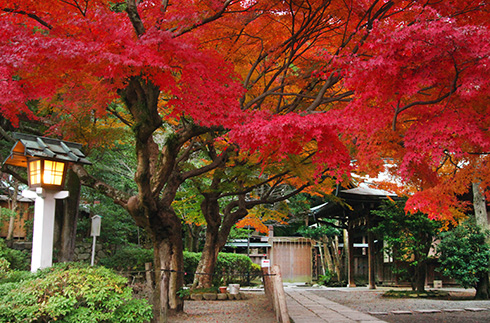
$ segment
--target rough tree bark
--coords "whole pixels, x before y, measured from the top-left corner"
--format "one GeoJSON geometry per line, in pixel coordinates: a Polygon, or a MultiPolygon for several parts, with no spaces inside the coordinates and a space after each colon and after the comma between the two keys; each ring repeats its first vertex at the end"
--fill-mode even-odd
{"type": "MultiPolygon", "coordinates": [[[[201,209],[206,220],[207,224],[205,245],[196,272],[201,274],[195,276],[193,284],[194,287],[202,288],[211,287],[213,274],[218,254],[225,244],[231,230],[234,225],[248,214],[248,210],[257,205],[266,204],[271,204],[285,200],[302,191],[308,185],[303,185],[297,189],[285,195],[273,197],[272,194],[276,186],[272,185],[268,190],[264,190],[264,194],[256,199],[246,200],[246,194],[263,185],[270,183],[270,179],[265,181],[260,185],[255,185],[245,188],[244,183],[238,183],[237,192],[231,193],[227,193],[226,196],[235,196],[234,200],[230,202],[220,211],[219,198],[223,197],[223,193],[216,189],[221,180],[221,174],[215,171],[212,183],[208,191],[213,193],[202,193],[204,200],[201,209]]],[[[218,164],[228,158],[222,154],[223,160],[217,160],[218,164]]]]}
{"type": "Polygon", "coordinates": [[[152,229],[155,268],[154,279],[155,284],[153,296],[154,312],[154,322],[164,322],[170,313],[183,311],[183,300],[177,296],[177,292],[183,285],[183,255],[182,226],[180,221],[171,210],[160,214],[157,218],[166,220],[159,223],[158,228],[152,229]]]}
{"type": "MultiPolygon", "coordinates": [[[[479,227],[484,230],[488,230],[489,227],[488,216],[485,197],[483,193],[480,188],[480,182],[472,182],[473,199],[473,203],[475,214],[476,222],[479,227]]],[[[489,274],[487,273],[481,276],[477,284],[476,289],[475,299],[490,299],[490,289],[489,274]]],[[[487,244],[490,243],[490,237],[487,236],[486,241],[487,244]]]]}
{"type": "Polygon", "coordinates": [[[200,206],[207,223],[206,228],[205,242],[200,260],[198,264],[194,278],[193,287],[202,288],[206,288],[211,287],[213,278],[212,274],[213,274],[218,254],[224,245],[224,243],[220,242],[220,231],[221,219],[219,205],[217,198],[217,194],[204,194],[204,199],[200,206]]]}
{"type": "Polygon", "coordinates": [[[232,227],[238,220],[246,216],[247,212],[246,208],[242,206],[233,213],[230,207],[225,209],[222,221],[218,199],[219,194],[204,194],[205,199],[202,204],[201,208],[205,217],[207,222],[205,243],[200,260],[197,267],[195,276],[193,286],[197,288],[208,288],[212,286],[213,275],[218,255],[222,249],[226,242],[232,227]]]}
{"type": "Polygon", "coordinates": [[[66,262],[73,261],[75,246],[76,235],[78,216],[81,185],[80,181],[76,173],[72,170],[68,170],[65,187],[70,193],[68,198],[64,200],[56,200],[56,208],[54,245],[58,252],[58,262],[66,262]]]}

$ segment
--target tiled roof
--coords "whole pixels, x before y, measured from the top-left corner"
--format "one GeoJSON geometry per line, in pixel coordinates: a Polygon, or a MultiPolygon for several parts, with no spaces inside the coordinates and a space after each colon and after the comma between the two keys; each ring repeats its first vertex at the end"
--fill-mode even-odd
{"type": "Polygon", "coordinates": [[[13,133],[13,138],[18,140],[12,149],[10,155],[3,163],[16,166],[27,167],[27,157],[37,157],[57,161],[77,163],[90,165],[91,163],[80,150],[82,145],[77,143],[64,141],[56,139],[44,137],[40,137],[32,135],[19,133],[13,133]]]}

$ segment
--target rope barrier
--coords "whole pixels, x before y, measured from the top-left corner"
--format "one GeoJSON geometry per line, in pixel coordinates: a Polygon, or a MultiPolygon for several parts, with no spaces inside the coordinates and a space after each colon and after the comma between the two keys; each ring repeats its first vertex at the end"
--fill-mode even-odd
{"type": "MultiPolygon", "coordinates": [[[[228,274],[206,273],[197,273],[199,272],[192,273],[184,271],[178,271],[171,269],[162,269],[159,271],[174,273],[180,273],[186,275],[199,275],[220,276],[240,276],[244,275],[251,274],[250,272],[236,272],[228,274]]],[[[129,271],[118,271],[119,273],[130,274],[137,274],[150,272],[153,273],[155,272],[154,268],[149,270],[129,271]]],[[[273,276],[276,274],[271,274],[257,273],[257,275],[264,276],[273,276]]]]}

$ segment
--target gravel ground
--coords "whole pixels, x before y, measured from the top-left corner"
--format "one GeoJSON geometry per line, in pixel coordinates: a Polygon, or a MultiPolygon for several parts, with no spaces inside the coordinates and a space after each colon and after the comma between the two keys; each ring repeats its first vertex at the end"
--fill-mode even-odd
{"type": "MultiPolygon", "coordinates": [[[[337,289],[308,289],[313,293],[330,300],[376,317],[384,321],[392,323],[409,323],[413,322],[434,323],[479,323],[490,322],[490,301],[475,301],[468,298],[474,295],[474,291],[455,290],[450,293],[461,300],[441,300],[418,298],[414,299],[410,298],[399,299],[391,298],[385,298],[381,296],[387,289],[379,288],[375,290],[369,290],[365,288],[339,288],[337,289]],[[442,313],[420,313],[421,310],[440,310],[442,313]],[[393,314],[392,311],[409,311],[411,314],[393,314]],[[459,311],[450,313],[450,309],[459,311]],[[374,314],[380,312],[386,314],[374,314]]],[[[168,322],[177,323],[211,322],[224,323],[276,323],[271,304],[262,292],[246,292],[247,299],[230,301],[185,301],[184,313],[169,318],[168,322]]]]}
{"type": "Polygon", "coordinates": [[[414,322],[435,323],[464,323],[471,323],[490,322],[490,300],[482,301],[477,301],[469,299],[474,295],[474,291],[455,290],[451,292],[451,295],[456,297],[460,300],[442,300],[418,298],[405,298],[401,299],[389,298],[385,298],[381,296],[386,289],[368,290],[343,288],[345,289],[328,289],[310,290],[311,292],[335,302],[365,313],[368,313],[384,321],[396,323],[414,322]],[[443,313],[420,313],[419,310],[441,310],[443,313]],[[410,311],[411,314],[393,314],[392,311],[410,311]],[[386,313],[382,315],[372,314],[377,312],[386,313]],[[448,312],[451,310],[462,310],[464,311],[448,312]]]}
{"type": "Polygon", "coordinates": [[[276,322],[273,310],[268,300],[263,292],[253,292],[251,293],[242,293],[246,295],[246,300],[212,301],[186,301],[184,305],[184,313],[168,318],[168,322],[177,323],[215,322],[224,323],[274,323],[276,322]]]}

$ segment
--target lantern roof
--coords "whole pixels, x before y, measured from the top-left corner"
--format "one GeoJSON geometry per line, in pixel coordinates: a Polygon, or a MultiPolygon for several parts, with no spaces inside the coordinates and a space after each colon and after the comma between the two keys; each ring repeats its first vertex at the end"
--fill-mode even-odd
{"type": "Polygon", "coordinates": [[[13,147],[9,156],[4,162],[4,164],[23,167],[27,167],[27,158],[38,158],[69,163],[73,163],[90,165],[92,164],[80,150],[82,145],[78,143],[70,142],[51,138],[19,133],[13,133],[12,137],[18,140],[13,147]]]}

